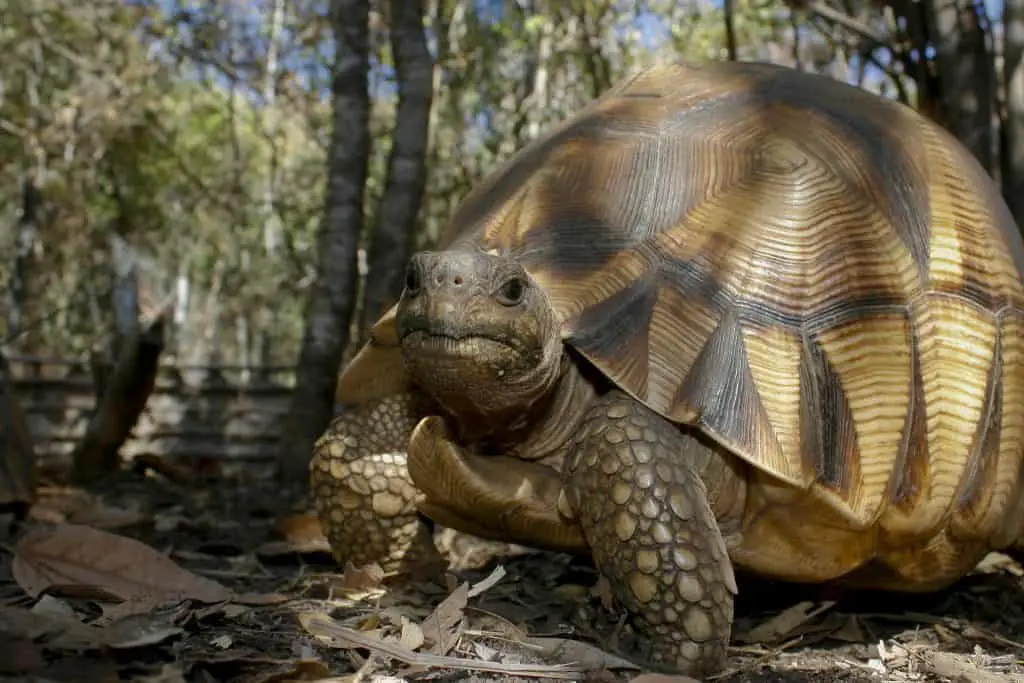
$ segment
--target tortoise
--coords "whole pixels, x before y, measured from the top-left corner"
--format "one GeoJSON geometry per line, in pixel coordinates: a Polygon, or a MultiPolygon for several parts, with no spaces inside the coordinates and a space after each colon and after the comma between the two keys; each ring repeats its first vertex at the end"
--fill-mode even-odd
{"type": "Polygon", "coordinates": [[[909,107],[831,79],[767,63],[673,63],[640,70],[519,151],[473,189],[457,208],[436,249],[411,256],[400,301],[375,324],[371,337],[339,377],[336,399],[342,409],[313,449],[311,483],[322,525],[338,559],[404,573],[432,550],[423,517],[478,536],[590,556],[633,625],[636,641],[626,655],[648,669],[700,676],[723,668],[737,589],[733,567],[778,580],[911,592],[941,590],[965,574],[991,549],[1019,548],[1024,531],[1024,291],[1024,244],[1006,205],[986,172],[954,137],[909,107]]]}

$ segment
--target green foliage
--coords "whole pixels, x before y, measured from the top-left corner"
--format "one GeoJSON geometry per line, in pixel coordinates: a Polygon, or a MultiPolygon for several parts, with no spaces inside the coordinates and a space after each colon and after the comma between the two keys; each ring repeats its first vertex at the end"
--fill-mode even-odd
{"type": "MultiPolygon", "coordinates": [[[[316,230],[322,212],[330,118],[329,69],[332,41],[321,2],[268,0],[246,3],[128,0],[0,0],[0,49],[6,57],[0,64],[0,276],[11,277],[23,186],[34,183],[43,194],[27,264],[29,298],[22,304],[29,331],[18,340],[20,350],[50,355],[77,355],[106,340],[109,333],[110,234],[117,233],[147,257],[157,300],[187,280],[189,295],[173,333],[181,360],[294,363],[302,332],[304,310],[317,259],[316,230]]],[[[723,5],[705,0],[490,0],[431,0],[426,25],[437,66],[426,192],[417,241],[422,247],[438,237],[457,201],[494,165],[631,71],[658,59],[722,59],[726,44],[723,5]]],[[[777,61],[847,77],[859,44],[855,34],[796,11],[781,0],[736,0],[733,19],[741,58],[777,61]]],[[[371,162],[365,230],[370,228],[383,185],[396,99],[387,34],[387,2],[374,3],[371,40],[374,55],[371,162]]],[[[868,29],[885,30],[888,22],[877,12],[868,29]]],[[[851,5],[860,18],[871,12],[851,5]]],[[[872,88],[886,79],[877,73],[872,88]]]]}

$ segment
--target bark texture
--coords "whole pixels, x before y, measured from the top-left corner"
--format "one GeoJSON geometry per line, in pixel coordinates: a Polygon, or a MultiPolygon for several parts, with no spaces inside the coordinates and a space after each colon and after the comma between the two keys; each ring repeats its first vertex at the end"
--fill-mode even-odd
{"type": "Polygon", "coordinates": [[[391,0],[390,44],[395,63],[399,98],[384,190],[368,254],[368,276],[365,284],[361,328],[364,338],[375,321],[400,297],[405,266],[412,248],[426,180],[426,163],[433,84],[433,62],[428,49],[423,23],[424,0],[391,0]]]}
{"type": "Polygon", "coordinates": [[[334,388],[343,353],[349,341],[349,325],[356,305],[357,269],[357,252],[362,225],[369,150],[368,38],[369,0],[331,0],[330,15],[336,43],[332,86],[333,120],[328,159],[328,178],[324,214],[318,237],[318,276],[311,293],[304,336],[296,374],[296,386],[285,424],[278,458],[281,475],[290,480],[299,481],[305,478],[313,444],[327,426],[333,414],[334,388]]]}

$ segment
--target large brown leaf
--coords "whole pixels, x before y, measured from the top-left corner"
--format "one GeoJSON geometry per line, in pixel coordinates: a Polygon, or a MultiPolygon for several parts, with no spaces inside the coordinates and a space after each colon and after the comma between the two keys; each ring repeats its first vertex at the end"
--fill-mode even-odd
{"type": "Polygon", "coordinates": [[[137,540],[80,525],[64,524],[49,530],[37,530],[27,535],[16,545],[12,571],[19,585],[34,598],[47,591],[85,593],[102,598],[152,605],[189,599],[209,603],[227,601],[234,597],[232,591],[216,581],[202,577],[182,568],[164,554],[137,540]]]}

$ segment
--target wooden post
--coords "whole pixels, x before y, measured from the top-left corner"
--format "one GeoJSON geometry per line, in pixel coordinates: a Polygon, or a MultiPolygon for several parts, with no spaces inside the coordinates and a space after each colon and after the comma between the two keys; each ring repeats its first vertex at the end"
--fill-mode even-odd
{"type": "Polygon", "coordinates": [[[35,449],[26,422],[24,414],[13,392],[13,384],[9,366],[5,357],[0,353],[0,508],[14,507],[19,516],[24,514],[35,499],[36,473],[35,449]]]}

